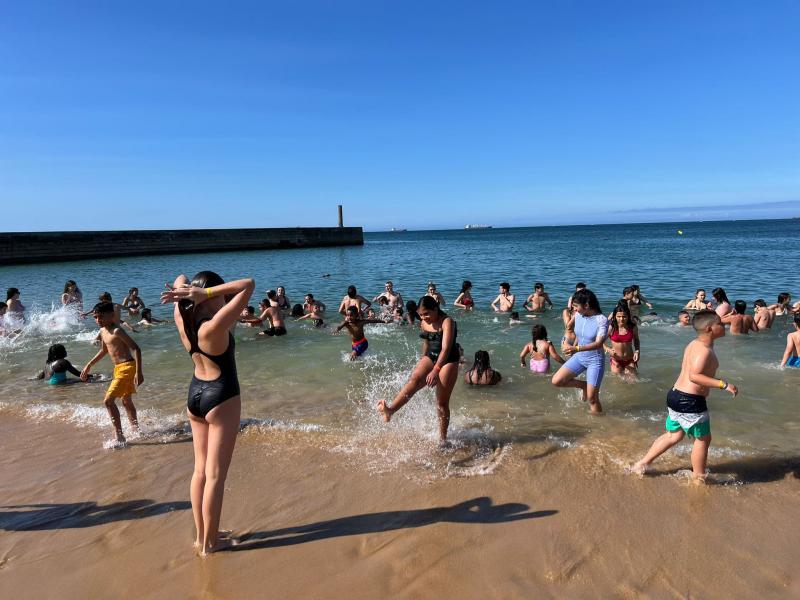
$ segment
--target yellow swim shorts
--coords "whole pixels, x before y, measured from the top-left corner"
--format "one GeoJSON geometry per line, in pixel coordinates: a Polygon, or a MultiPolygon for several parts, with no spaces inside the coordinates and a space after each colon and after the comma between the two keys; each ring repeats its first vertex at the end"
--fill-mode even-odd
{"type": "Polygon", "coordinates": [[[131,360],[126,362],[115,365],[113,375],[113,379],[106,393],[106,396],[115,397],[123,397],[132,395],[136,393],[135,379],[136,371],[136,365],[135,361],[131,360]]]}

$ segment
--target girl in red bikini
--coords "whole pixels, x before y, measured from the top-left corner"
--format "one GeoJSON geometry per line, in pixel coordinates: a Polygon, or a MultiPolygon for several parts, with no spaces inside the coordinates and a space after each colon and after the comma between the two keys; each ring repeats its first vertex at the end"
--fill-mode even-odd
{"type": "Polygon", "coordinates": [[[623,375],[636,375],[640,351],[640,344],[637,326],[633,321],[627,302],[622,301],[615,308],[609,320],[609,334],[610,346],[605,346],[605,352],[611,355],[610,362],[612,372],[623,375]]]}
{"type": "Polygon", "coordinates": [[[471,311],[474,307],[474,302],[471,295],[472,282],[466,279],[462,284],[461,291],[454,303],[455,307],[463,308],[471,311]]]}

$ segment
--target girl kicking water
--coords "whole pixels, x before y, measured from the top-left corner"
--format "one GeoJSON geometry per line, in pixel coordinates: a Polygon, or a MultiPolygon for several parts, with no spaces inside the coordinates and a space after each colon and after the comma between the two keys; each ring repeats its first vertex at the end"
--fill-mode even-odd
{"type": "Polygon", "coordinates": [[[439,303],[431,296],[423,296],[416,311],[421,319],[422,332],[420,336],[423,340],[423,355],[416,365],[409,380],[403,387],[390,404],[381,399],[376,406],[385,421],[389,422],[394,414],[408,402],[423,386],[435,387],[439,422],[439,435],[441,444],[446,441],[450,418],[449,402],[452,391],[458,377],[458,366],[460,358],[460,348],[456,342],[457,334],[457,323],[440,309],[439,303]]]}

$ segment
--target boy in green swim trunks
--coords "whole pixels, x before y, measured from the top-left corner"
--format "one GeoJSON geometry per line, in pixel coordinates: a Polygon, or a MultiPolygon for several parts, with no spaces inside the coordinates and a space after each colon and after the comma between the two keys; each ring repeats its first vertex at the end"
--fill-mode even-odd
{"type": "Polygon", "coordinates": [[[725,328],[719,316],[712,310],[701,310],[695,314],[692,323],[698,337],[688,344],[685,350],[680,374],[674,386],[667,394],[668,415],[666,421],[666,432],[656,439],[647,454],[630,468],[634,472],[642,475],[656,458],[681,441],[687,434],[694,438],[691,460],[694,480],[701,482],[705,479],[707,456],[711,440],[710,421],[706,401],[709,391],[714,388],[729,391],[735,398],[738,393],[737,386],[715,377],[719,363],[713,348],[714,340],[725,335],[725,328]]]}

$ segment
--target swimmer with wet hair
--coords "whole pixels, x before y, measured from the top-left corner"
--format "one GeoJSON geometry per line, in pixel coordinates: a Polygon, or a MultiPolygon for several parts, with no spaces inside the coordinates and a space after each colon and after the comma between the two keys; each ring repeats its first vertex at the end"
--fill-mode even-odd
{"type": "Polygon", "coordinates": [[[37,378],[46,380],[49,385],[57,385],[80,381],[81,379],[69,380],[66,373],[71,373],[80,379],[82,373],[67,359],[67,352],[65,347],[61,344],[53,344],[48,350],[48,356],[43,370],[38,374],[37,378]]]}
{"type": "Polygon", "coordinates": [[[682,310],[678,312],[678,324],[683,327],[691,325],[691,318],[690,313],[686,310],[682,310]]]}
{"type": "Polygon", "coordinates": [[[144,308],[141,312],[141,318],[138,324],[145,327],[151,327],[157,324],[164,323],[167,321],[152,316],[152,310],[149,308],[144,308]]]}

